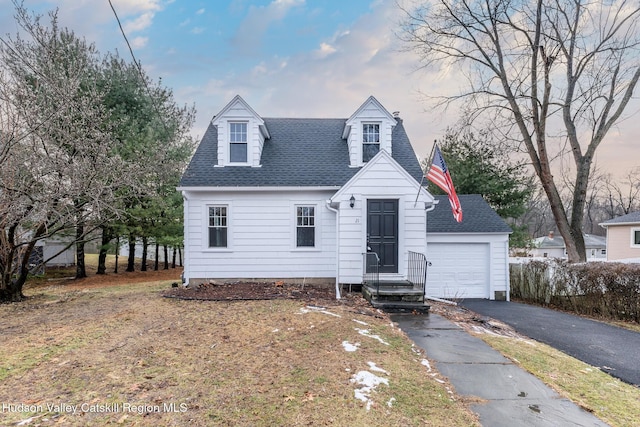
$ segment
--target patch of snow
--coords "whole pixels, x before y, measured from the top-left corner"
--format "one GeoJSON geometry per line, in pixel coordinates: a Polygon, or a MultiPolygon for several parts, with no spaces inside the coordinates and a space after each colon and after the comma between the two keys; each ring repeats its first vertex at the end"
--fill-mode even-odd
{"type": "Polygon", "coordinates": [[[384,384],[388,386],[388,379],[380,377],[367,371],[360,371],[354,375],[350,381],[360,386],[362,386],[355,390],[354,391],[355,398],[366,403],[366,409],[369,411],[373,402],[371,398],[371,394],[379,384],[384,384]]]}
{"type": "Polygon", "coordinates": [[[380,372],[388,375],[389,373],[385,370],[376,366],[377,365],[373,362],[367,362],[369,366],[371,371],[380,372]]]}
{"type": "Polygon", "coordinates": [[[316,306],[307,306],[303,308],[300,308],[300,313],[298,314],[306,314],[312,312],[317,312],[333,316],[340,318],[341,316],[338,314],[333,313],[329,311],[324,307],[316,306]]]}
{"type": "Polygon", "coordinates": [[[279,330],[278,328],[274,328],[276,329],[272,330],[272,333],[276,333],[280,331],[279,330]]]}
{"type": "Polygon", "coordinates": [[[343,348],[348,352],[355,352],[358,348],[360,344],[358,343],[352,344],[347,341],[343,341],[342,344],[343,348]]]}
{"type": "Polygon", "coordinates": [[[421,362],[421,364],[427,367],[428,372],[431,372],[431,367],[429,361],[427,359],[423,359],[421,362]]]}
{"type": "Polygon", "coordinates": [[[363,329],[355,328],[356,332],[357,330],[359,334],[378,340],[381,343],[385,345],[389,345],[389,344],[377,335],[374,335],[370,333],[368,329],[363,329]]]}
{"type": "Polygon", "coordinates": [[[353,321],[357,323],[365,326],[370,326],[365,322],[357,319],[353,319],[353,321]]]}
{"type": "Polygon", "coordinates": [[[388,408],[389,407],[392,407],[394,402],[396,401],[395,397],[391,397],[387,403],[388,408]]]}

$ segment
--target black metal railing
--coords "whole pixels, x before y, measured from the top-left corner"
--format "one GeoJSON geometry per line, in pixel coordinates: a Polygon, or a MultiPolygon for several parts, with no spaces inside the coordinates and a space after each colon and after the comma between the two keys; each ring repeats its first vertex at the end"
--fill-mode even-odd
{"type": "Polygon", "coordinates": [[[427,268],[430,264],[425,255],[420,253],[409,251],[408,253],[408,257],[407,280],[413,285],[414,289],[419,289],[424,291],[426,284],[427,268]]]}
{"type": "Polygon", "coordinates": [[[363,285],[366,285],[376,289],[376,298],[379,293],[379,287],[380,283],[379,278],[379,268],[380,260],[376,252],[367,252],[363,254],[363,285]]]}

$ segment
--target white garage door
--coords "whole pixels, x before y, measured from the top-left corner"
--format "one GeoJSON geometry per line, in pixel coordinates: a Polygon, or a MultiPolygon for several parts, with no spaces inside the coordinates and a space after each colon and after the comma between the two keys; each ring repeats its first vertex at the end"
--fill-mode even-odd
{"type": "Polygon", "coordinates": [[[489,244],[479,243],[428,243],[427,259],[433,264],[428,267],[426,295],[444,298],[490,298],[489,291],[489,244]]]}

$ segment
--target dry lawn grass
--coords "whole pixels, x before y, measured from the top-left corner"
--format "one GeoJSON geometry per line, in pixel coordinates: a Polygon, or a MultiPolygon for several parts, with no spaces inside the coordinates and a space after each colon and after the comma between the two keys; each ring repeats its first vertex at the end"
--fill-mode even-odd
{"type": "MultiPolygon", "coordinates": [[[[170,280],[116,285],[118,281],[101,279],[101,284],[53,282],[27,290],[33,297],[20,304],[0,305],[2,345],[0,349],[0,405],[4,405],[1,424],[86,426],[111,424],[144,426],[221,425],[238,426],[313,425],[361,426],[416,425],[453,426],[478,425],[476,418],[448,387],[429,374],[421,362],[425,357],[400,330],[393,326],[387,316],[361,306],[327,301],[325,310],[310,307],[303,301],[281,300],[237,302],[191,301],[163,298],[160,293],[179,277],[179,271],[169,270],[170,280]],[[387,380],[370,392],[370,406],[356,398],[356,391],[367,391],[352,381],[357,374],[387,380]],[[343,342],[353,345],[357,351],[346,351],[343,342]]],[[[131,274],[127,282],[135,281],[137,274],[131,274]]]]}

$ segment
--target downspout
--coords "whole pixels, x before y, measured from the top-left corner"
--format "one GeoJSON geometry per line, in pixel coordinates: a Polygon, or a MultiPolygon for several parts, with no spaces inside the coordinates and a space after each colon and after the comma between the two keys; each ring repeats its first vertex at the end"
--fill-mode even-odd
{"type": "Polygon", "coordinates": [[[331,207],[330,205],[331,201],[326,199],[326,205],[327,209],[335,213],[336,219],[336,234],[335,232],[336,240],[336,281],[335,285],[336,293],[336,299],[341,299],[340,289],[339,284],[340,260],[340,245],[339,234],[340,236],[339,229],[340,231],[339,223],[340,225],[339,218],[339,210],[331,207]]]}
{"type": "Polygon", "coordinates": [[[183,286],[188,286],[189,283],[188,270],[187,266],[188,264],[187,248],[189,248],[188,241],[188,236],[189,234],[187,229],[188,211],[188,199],[186,191],[182,191],[183,203],[183,240],[184,244],[183,265],[182,282],[183,286]]]}

